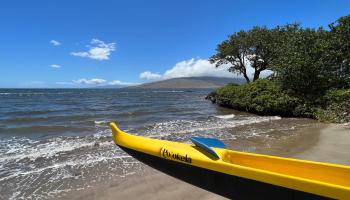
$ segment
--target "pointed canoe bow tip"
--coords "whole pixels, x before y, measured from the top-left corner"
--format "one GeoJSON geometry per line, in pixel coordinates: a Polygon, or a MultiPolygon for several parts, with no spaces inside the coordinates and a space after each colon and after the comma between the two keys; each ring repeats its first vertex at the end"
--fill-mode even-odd
{"type": "Polygon", "coordinates": [[[124,131],[121,131],[118,127],[116,122],[110,122],[110,123],[109,125],[112,130],[112,136],[115,143],[117,144],[117,137],[118,133],[122,133],[124,131]]]}
{"type": "Polygon", "coordinates": [[[116,122],[110,122],[110,125],[109,123],[111,130],[112,128],[112,131],[118,132],[122,132],[124,131],[120,130],[116,122]]]}

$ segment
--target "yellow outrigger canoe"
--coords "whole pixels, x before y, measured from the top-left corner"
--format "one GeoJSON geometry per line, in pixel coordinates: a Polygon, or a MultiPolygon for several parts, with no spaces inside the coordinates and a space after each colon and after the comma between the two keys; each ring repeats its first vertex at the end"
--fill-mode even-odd
{"type": "Polygon", "coordinates": [[[144,163],[167,174],[204,189],[231,199],[341,199],[350,199],[350,167],[347,166],[293,159],[227,150],[221,141],[209,138],[191,138],[193,145],[184,143],[148,138],[129,134],[119,129],[114,122],[110,123],[113,134],[113,139],[116,144],[129,154],[144,163]]]}

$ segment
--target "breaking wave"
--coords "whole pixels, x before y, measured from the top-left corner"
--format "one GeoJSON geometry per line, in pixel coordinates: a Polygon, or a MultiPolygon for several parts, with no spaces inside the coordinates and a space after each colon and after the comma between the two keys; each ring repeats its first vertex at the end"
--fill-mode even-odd
{"type": "Polygon", "coordinates": [[[226,115],[219,115],[215,116],[216,118],[223,119],[232,119],[236,116],[233,114],[230,114],[226,115]]]}
{"type": "Polygon", "coordinates": [[[230,139],[234,139],[236,136],[229,131],[226,130],[228,129],[246,125],[268,122],[282,119],[278,116],[272,116],[270,117],[245,117],[238,120],[229,121],[225,120],[219,120],[210,118],[204,121],[186,120],[176,120],[164,122],[156,123],[146,129],[142,134],[149,137],[162,138],[177,140],[181,140],[182,141],[187,140],[189,136],[215,137],[224,140],[230,139]]]}

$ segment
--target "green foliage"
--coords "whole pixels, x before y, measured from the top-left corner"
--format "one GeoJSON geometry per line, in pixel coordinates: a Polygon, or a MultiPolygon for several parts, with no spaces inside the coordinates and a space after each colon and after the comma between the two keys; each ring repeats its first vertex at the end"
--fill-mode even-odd
{"type": "Polygon", "coordinates": [[[330,25],[330,31],[326,31],[322,27],[317,29],[302,28],[297,24],[293,24],[277,27],[272,30],[278,32],[276,41],[278,44],[276,50],[276,58],[270,62],[272,71],[274,71],[275,79],[279,81],[284,90],[288,90],[290,94],[304,97],[309,100],[316,99],[323,95],[328,90],[334,88],[350,88],[350,16],[345,16],[330,25]]]}
{"type": "Polygon", "coordinates": [[[339,88],[344,88],[342,87],[350,88],[350,15],[339,18],[336,22],[330,24],[329,26],[331,30],[330,33],[330,41],[331,45],[329,49],[329,54],[328,59],[333,72],[332,84],[337,86],[339,88]]]}
{"type": "Polygon", "coordinates": [[[216,102],[219,104],[230,107],[240,110],[247,111],[259,114],[266,115],[275,115],[277,114],[283,116],[293,116],[293,112],[299,100],[296,98],[290,96],[282,91],[280,87],[275,82],[264,79],[260,79],[250,84],[236,85],[227,85],[221,88],[216,91],[216,102]]]}
{"type": "Polygon", "coordinates": [[[291,96],[283,91],[279,84],[274,81],[264,79],[260,79],[252,83],[240,85],[234,84],[230,84],[218,89],[207,97],[221,106],[230,107],[239,110],[245,111],[262,115],[275,115],[286,116],[305,117],[317,119],[322,121],[338,123],[350,122],[350,89],[340,89],[336,90],[334,89],[327,91],[325,95],[314,101],[309,101],[304,99],[291,96]]]}
{"type": "Polygon", "coordinates": [[[347,100],[350,100],[350,89],[333,89],[328,91],[327,91],[325,95],[322,97],[322,101],[324,105],[328,105],[332,103],[339,103],[343,102],[347,100]]]}
{"type": "Polygon", "coordinates": [[[322,108],[319,108],[315,115],[316,118],[322,121],[334,122],[338,123],[349,122],[350,120],[350,89],[344,89],[334,90],[335,89],[328,91],[327,92],[320,100],[322,108]]]}
{"type": "Polygon", "coordinates": [[[215,63],[216,67],[223,65],[230,64],[229,71],[238,74],[242,74],[248,83],[252,80],[248,77],[247,69],[250,65],[254,69],[254,73],[253,82],[259,78],[261,72],[267,69],[271,61],[275,56],[275,32],[270,30],[265,27],[253,27],[251,30],[247,31],[242,30],[233,34],[226,40],[219,44],[217,48],[217,53],[209,59],[211,63],[215,63]]]}
{"type": "Polygon", "coordinates": [[[316,114],[319,110],[317,106],[314,105],[314,102],[309,101],[305,101],[301,99],[300,98],[300,102],[295,108],[295,109],[293,113],[294,115],[292,116],[300,117],[304,117],[316,119],[316,114]]]}
{"type": "Polygon", "coordinates": [[[229,71],[243,75],[249,84],[250,80],[247,73],[247,66],[252,66],[255,71],[253,80],[250,84],[238,85],[228,85],[219,89],[209,98],[222,105],[259,114],[268,115],[297,116],[308,117],[333,122],[341,122],[350,121],[350,15],[339,18],[336,22],[329,24],[329,30],[322,29],[303,28],[298,24],[289,24],[269,29],[265,27],[254,27],[250,30],[234,33],[229,38],[218,45],[217,53],[209,59],[218,67],[224,64],[230,64],[229,71]],[[260,72],[267,69],[273,71],[273,75],[267,80],[259,80],[260,72]]]}
{"type": "Polygon", "coordinates": [[[272,69],[275,73],[275,78],[280,82],[283,89],[288,90],[294,95],[301,96],[308,98],[313,98],[320,95],[328,88],[329,69],[326,57],[330,45],[327,39],[329,35],[329,33],[321,28],[317,30],[315,29],[303,29],[298,25],[288,25],[276,28],[280,34],[278,42],[277,57],[272,62],[272,69]]]}

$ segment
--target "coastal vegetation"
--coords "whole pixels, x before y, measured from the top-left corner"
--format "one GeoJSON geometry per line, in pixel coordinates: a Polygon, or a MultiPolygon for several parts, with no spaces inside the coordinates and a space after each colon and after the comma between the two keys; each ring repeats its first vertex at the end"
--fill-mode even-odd
{"type": "Polygon", "coordinates": [[[246,84],[229,84],[209,94],[207,98],[220,105],[263,115],[274,115],[304,117],[314,118],[324,121],[343,123],[341,122],[350,122],[350,15],[340,18],[329,25],[327,29],[321,27],[316,29],[303,27],[298,24],[289,24],[272,28],[254,26],[251,30],[243,30],[232,34],[229,38],[218,45],[216,53],[209,60],[218,67],[229,66],[228,71],[244,76],[246,84]],[[261,77],[262,71],[269,70],[269,76],[261,77]],[[249,67],[253,68],[253,76],[249,77],[249,67]]]}

